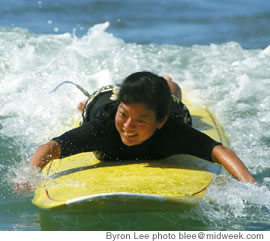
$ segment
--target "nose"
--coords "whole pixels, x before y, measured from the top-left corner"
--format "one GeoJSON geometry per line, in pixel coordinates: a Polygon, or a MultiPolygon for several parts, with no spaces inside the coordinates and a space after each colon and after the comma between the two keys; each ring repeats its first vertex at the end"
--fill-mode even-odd
{"type": "Polygon", "coordinates": [[[125,122],[123,126],[124,126],[125,129],[132,129],[136,128],[135,122],[129,117],[125,122]]]}

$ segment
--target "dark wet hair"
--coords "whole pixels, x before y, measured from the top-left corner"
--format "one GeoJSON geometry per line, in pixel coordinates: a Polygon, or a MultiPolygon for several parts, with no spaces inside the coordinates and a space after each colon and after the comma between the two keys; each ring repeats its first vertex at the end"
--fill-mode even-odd
{"type": "Polygon", "coordinates": [[[156,113],[156,117],[157,121],[162,121],[168,114],[169,99],[171,98],[170,89],[166,79],[150,72],[137,72],[128,76],[123,82],[120,91],[119,96],[119,100],[125,104],[131,104],[140,103],[145,104],[148,108],[156,113]]]}

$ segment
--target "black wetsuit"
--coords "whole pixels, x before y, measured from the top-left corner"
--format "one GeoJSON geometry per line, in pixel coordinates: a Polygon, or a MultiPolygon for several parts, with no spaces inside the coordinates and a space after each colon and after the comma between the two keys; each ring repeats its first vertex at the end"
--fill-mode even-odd
{"type": "Polygon", "coordinates": [[[153,136],[141,144],[133,146],[127,146],[122,143],[120,135],[115,126],[115,116],[119,102],[117,101],[110,101],[108,97],[111,95],[111,91],[98,95],[90,104],[90,108],[85,108],[89,113],[84,116],[84,122],[80,127],[71,130],[58,137],[52,139],[59,143],[61,147],[61,158],[83,152],[97,151],[100,155],[100,159],[105,161],[126,160],[144,160],[165,158],[172,155],[179,154],[189,154],[212,162],[211,155],[212,150],[215,146],[220,144],[211,138],[191,127],[189,113],[186,108],[182,103],[177,103],[172,99],[170,105],[170,113],[167,121],[163,127],[155,132],[153,136]],[[183,108],[185,111],[183,114],[183,108]]]}

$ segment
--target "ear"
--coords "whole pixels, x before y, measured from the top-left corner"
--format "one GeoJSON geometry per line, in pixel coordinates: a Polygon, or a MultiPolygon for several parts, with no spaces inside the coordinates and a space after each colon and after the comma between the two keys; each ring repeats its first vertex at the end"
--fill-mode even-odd
{"type": "Polygon", "coordinates": [[[158,122],[157,125],[157,129],[159,129],[163,127],[168,119],[168,116],[165,116],[163,120],[158,122]]]}

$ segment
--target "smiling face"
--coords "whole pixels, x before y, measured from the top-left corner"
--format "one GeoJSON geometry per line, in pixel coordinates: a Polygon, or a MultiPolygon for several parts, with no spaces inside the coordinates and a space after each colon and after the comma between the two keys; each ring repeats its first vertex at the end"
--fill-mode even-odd
{"type": "Polygon", "coordinates": [[[156,116],[155,112],[149,109],[143,104],[125,104],[121,102],[118,107],[118,109],[115,118],[115,124],[116,128],[120,135],[123,143],[128,146],[138,145],[142,143],[151,137],[157,129],[159,129],[166,123],[167,117],[165,117],[163,121],[159,122],[156,120],[156,116]]]}

